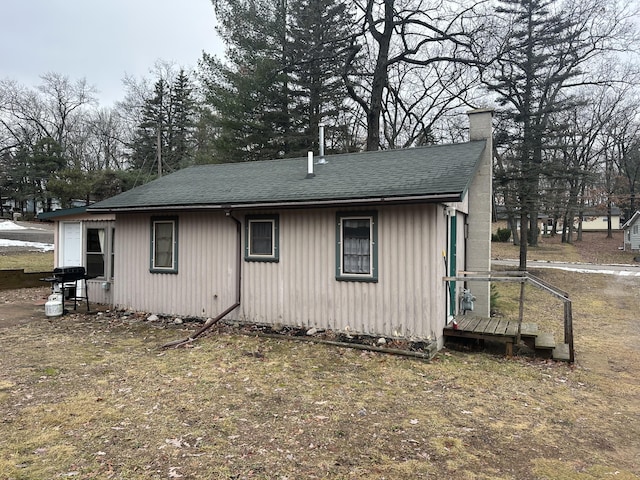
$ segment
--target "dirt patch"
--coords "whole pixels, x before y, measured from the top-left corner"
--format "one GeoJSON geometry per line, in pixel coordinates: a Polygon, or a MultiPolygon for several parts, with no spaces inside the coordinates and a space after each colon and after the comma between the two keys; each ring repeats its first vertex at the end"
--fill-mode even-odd
{"type": "Polygon", "coordinates": [[[0,291],[0,329],[45,319],[44,310],[44,305],[50,292],[50,288],[42,287],[43,288],[24,289],[0,291]]]}

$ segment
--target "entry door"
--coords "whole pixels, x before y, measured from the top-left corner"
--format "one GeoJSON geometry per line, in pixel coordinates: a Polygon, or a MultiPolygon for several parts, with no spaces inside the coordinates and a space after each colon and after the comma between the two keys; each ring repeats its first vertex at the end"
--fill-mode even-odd
{"type": "MultiPolygon", "coordinates": [[[[450,222],[449,237],[450,241],[449,248],[449,276],[457,276],[457,217],[454,209],[453,215],[450,216],[450,222]]],[[[454,316],[456,313],[456,281],[449,281],[449,315],[454,316]]]]}
{"type": "Polygon", "coordinates": [[[82,226],[81,222],[63,222],[61,225],[61,236],[59,262],[59,267],[76,266],[82,266],[82,226]]]}
{"type": "MultiPolygon", "coordinates": [[[[58,267],[82,266],[83,243],[82,242],[82,222],[63,222],[61,225],[61,237],[59,261],[58,267]]],[[[85,282],[75,282],[75,295],[80,296],[84,295],[83,288],[85,282]]]]}

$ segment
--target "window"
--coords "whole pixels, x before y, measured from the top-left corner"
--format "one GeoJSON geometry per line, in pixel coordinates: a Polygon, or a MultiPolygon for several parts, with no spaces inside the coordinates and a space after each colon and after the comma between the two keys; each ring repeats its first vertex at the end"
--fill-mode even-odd
{"type": "Polygon", "coordinates": [[[150,271],[153,273],[177,273],[178,269],[177,257],[178,231],[178,219],[175,217],[165,218],[151,218],[151,260],[150,271]]]}
{"type": "Polygon", "coordinates": [[[378,277],[377,266],[377,212],[350,213],[338,213],[337,215],[336,242],[336,279],[341,280],[377,281],[378,277]]]}
{"type": "Polygon", "coordinates": [[[634,225],[633,228],[633,234],[636,235],[637,235],[639,231],[639,227],[638,225],[634,225]]]}
{"type": "Polygon", "coordinates": [[[111,244],[110,265],[110,276],[113,280],[114,277],[114,273],[115,259],[114,253],[115,249],[115,228],[111,228],[111,244]]]}
{"type": "Polygon", "coordinates": [[[87,228],[86,233],[86,272],[88,276],[105,277],[105,247],[106,249],[105,229],[101,228],[87,228]]]}
{"type": "Polygon", "coordinates": [[[256,261],[279,262],[279,243],[278,239],[279,219],[278,215],[257,215],[255,216],[247,216],[245,224],[246,233],[245,238],[245,261],[256,261]]]}

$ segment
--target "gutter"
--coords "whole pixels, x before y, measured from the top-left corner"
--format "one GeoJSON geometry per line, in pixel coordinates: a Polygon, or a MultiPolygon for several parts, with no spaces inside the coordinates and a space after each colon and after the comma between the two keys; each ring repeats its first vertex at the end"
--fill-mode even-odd
{"type": "Polygon", "coordinates": [[[242,247],[241,243],[242,235],[242,224],[237,218],[233,216],[230,210],[226,210],[226,215],[236,223],[237,237],[237,245],[236,268],[237,273],[236,290],[236,302],[214,318],[207,320],[203,326],[191,336],[183,339],[172,341],[162,345],[162,348],[177,348],[181,346],[192,342],[216,324],[235,309],[239,307],[241,303],[242,265],[242,247]]]}
{"type": "Polygon", "coordinates": [[[214,204],[170,205],[145,206],[141,207],[99,207],[86,209],[90,213],[108,213],[112,212],[131,213],[175,210],[222,210],[226,211],[244,209],[290,208],[309,207],[324,207],[377,204],[387,204],[391,205],[400,204],[422,202],[428,203],[455,202],[461,201],[463,195],[456,193],[445,193],[429,195],[419,195],[400,197],[378,197],[354,199],[311,200],[301,201],[267,202],[246,203],[214,204]]]}

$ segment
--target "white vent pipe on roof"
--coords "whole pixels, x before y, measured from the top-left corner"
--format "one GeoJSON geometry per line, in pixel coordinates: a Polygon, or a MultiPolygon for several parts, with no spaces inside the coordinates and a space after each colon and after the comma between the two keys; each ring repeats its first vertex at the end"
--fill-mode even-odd
{"type": "Polygon", "coordinates": [[[307,173],[307,174],[306,178],[311,178],[315,176],[314,172],[313,161],[313,152],[309,150],[308,154],[307,173]]]}
{"type": "Polygon", "coordinates": [[[325,157],[325,151],[324,153],[325,146],[324,129],[325,125],[323,123],[319,123],[319,158],[318,162],[319,164],[323,164],[326,162],[325,157]]]}

